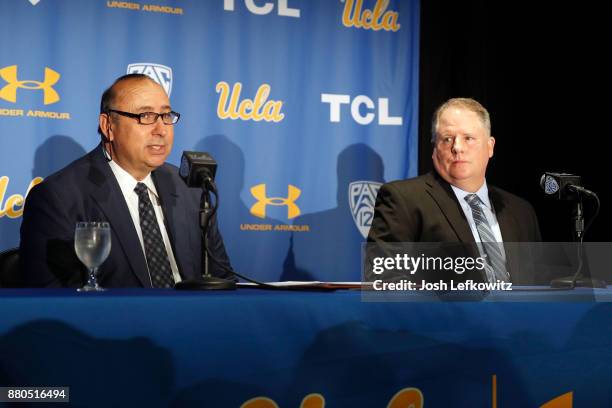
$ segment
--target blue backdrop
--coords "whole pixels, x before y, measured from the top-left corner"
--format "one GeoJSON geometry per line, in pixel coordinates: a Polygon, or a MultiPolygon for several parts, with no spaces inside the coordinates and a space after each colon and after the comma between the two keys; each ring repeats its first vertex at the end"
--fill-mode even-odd
{"type": "Polygon", "coordinates": [[[168,161],[177,165],[183,150],[209,151],[219,163],[217,178],[220,191],[220,225],[233,266],[239,271],[264,280],[292,279],[359,280],[359,251],[371,221],[373,200],[381,182],[417,175],[419,1],[415,0],[244,0],[128,2],[117,1],[23,0],[0,0],[0,250],[18,245],[23,201],[30,186],[95,147],[100,139],[96,132],[100,95],[117,77],[128,72],[143,72],[162,84],[170,95],[173,109],[183,114],[175,132],[175,145],[168,161]]]}

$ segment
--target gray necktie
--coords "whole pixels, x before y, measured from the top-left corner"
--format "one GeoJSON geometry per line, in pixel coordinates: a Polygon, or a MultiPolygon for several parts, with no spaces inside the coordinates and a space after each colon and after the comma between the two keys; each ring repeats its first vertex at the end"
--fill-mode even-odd
{"type": "Polygon", "coordinates": [[[147,186],[143,183],[138,183],[134,189],[139,198],[139,215],[146,259],[153,287],[162,288],[169,288],[174,286],[174,280],[168,256],[153,207],[149,197],[147,186]]]}
{"type": "Polygon", "coordinates": [[[490,283],[499,280],[505,282],[510,282],[510,278],[505,265],[501,246],[496,240],[492,230],[482,209],[480,198],[475,194],[468,194],[465,198],[471,209],[472,213],[481,242],[487,257],[487,277],[490,283]]]}

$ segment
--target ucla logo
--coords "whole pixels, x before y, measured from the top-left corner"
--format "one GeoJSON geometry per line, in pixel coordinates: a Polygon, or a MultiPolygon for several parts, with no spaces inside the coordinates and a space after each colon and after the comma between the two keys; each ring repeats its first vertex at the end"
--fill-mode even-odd
{"type": "Polygon", "coordinates": [[[52,88],[59,80],[62,75],[50,68],[45,67],[44,74],[44,78],[42,82],[31,80],[18,80],[18,69],[17,65],[13,65],[0,69],[0,77],[9,84],[0,89],[0,98],[13,103],[17,101],[17,88],[32,90],[43,90],[43,103],[46,105],[54,103],[60,100],[59,94],[52,88]]]}
{"type": "Polygon", "coordinates": [[[23,212],[23,207],[25,203],[25,200],[30,190],[36,185],[44,180],[40,177],[36,177],[30,182],[25,194],[26,195],[15,194],[11,195],[4,203],[4,199],[8,186],[10,180],[8,176],[2,176],[0,179],[0,217],[17,218],[22,216],[23,212]]]}
{"type": "Polygon", "coordinates": [[[353,219],[362,236],[366,238],[368,234],[374,214],[374,207],[377,194],[382,184],[377,182],[369,181],[356,181],[349,184],[349,203],[353,219]]]}
{"type": "Polygon", "coordinates": [[[363,0],[340,0],[345,3],[342,19],[343,26],[367,29],[371,29],[375,31],[381,30],[397,32],[400,28],[400,24],[398,23],[399,13],[392,11],[386,11],[390,0],[377,0],[373,10],[366,9],[362,10],[363,0]]]}
{"type": "Polygon", "coordinates": [[[220,119],[235,119],[259,121],[278,122],[283,121],[284,115],[281,111],[283,103],[282,101],[267,100],[271,90],[270,84],[263,84],[259,87],[253,100],[246,98],[239,103],[242,87],[240,82],[235,83],[230,94],[230,86],[227,82],[221,81],[216,86],[216,92],[220,93],[217,110],[217,114],[220,119]]]}
{"type": "MultiPolygon", "coordinates": [[[[424,408],[425,399],[424,395],[420,389],[413,387],[408,387],[402,389],[392,396],[385,408],[424,408]]],[[[571,408],[574,406],[573,401],[573,392],[570,391],[544,403],[538,408],[571,408]]],[[[279,408],[279,405],[273,400],[264,396],[259,396],[248,400],[241,405],[240,408],[279,408]]],[[[325,397],[321,394],[317,393],[312,393],[305,396],[301,401],[300,408],[324,408],[326,405],[325,397]]],[[[494,374],[493,386],[492,407],[497,407],[497,391],[495,375],[494,374]]]]}
{"type": "MultiPolygon", "coordinates": [[[[419,389],[410,387],[403,389],[396,393],[391,399],[387,405],[387,408],[423,408],[424,404],[424,397],[422,393],[419,389]]],[[[279,408],[279,405],[272,399],[265,397],[257,397],[249,400],[242,404],[239,408],[279,408]]],[[[300,406],[300,408],[323,408],[327,405],[324,396],[318,393],[311,393],[302,399],[300,406]]]]}
{"type": "Polygon", "coordinates": [[[252,195],[257,201],[250,209],[251,214],[262,219],[266,217],[266,209],[268,205],[277,206],[287,206],[287,218],[292,219],[300,215],[301,213],[300,209],[295,202],[301,196],[301,190],[293,185],[288,184],[288,190],[287,197],[268,197],[266,193],[266,184],[259,184],[251,188],[250,191],[252,195]]]}
{"type": "Polygon", "coordinates": [[[173,76],[171,68],[160,64],[150,63],[135,63],[127,65],[127,74],[137,73],[146,75],[162,86],[168,95],[170,96],[172,88],[173,76]]]}

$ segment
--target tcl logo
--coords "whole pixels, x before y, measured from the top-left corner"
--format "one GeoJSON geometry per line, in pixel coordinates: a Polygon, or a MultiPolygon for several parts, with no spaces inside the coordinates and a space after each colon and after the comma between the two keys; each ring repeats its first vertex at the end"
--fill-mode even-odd
{"type": "MultiPolygon", "coordinates": [[[[296,8],[290,8],[288,4],[288,0],[277,0],[274,2],[254,1],[256,0],[242,0],[242,1],[248,10],[250,12],[257,15],[266,15],[272,12],[276,5],[278,15],[281,16],[300,18],[300,9],[296,8]]],[[[224,11],[235,11],[235,0],[224,0],[224,11]]]]}
{"type": "Polygon", "coordinates": [[[346,105],[350,104],[350,113],[355,122],[361,125],[367,125],[373,122],[378,115],[378,125],[384,125],[401,126],[403,123],[403,118],[400,116],[389,116],[389,98],[378,98],[376,107],[372,99],[365,95],[358,95],[351,99],[351,95],[337,94],[327,94],[321,94],[321,102],[330,104],[330,122],[341,122],[342,105],[346,105]]]}

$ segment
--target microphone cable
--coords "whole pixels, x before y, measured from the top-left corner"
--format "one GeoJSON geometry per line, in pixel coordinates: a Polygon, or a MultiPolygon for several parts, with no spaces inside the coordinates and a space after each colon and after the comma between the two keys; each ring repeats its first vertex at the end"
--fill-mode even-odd
{"type": "MultiPolygon", "coordinates": [[[[213,254],[207,242],[206,251],[209,258],[211,260],[224,271],[228,273],[236,276],[242,279],[255,284],[261,288],[279,290],[279,289],[286,290],[291,290],[290,287],[280,287],[261,282],[238,273],[234,270],[226,265],[213,254]]],[[[208,189],[214,196],[214,204],[211,208],[206,220],[206,224],[202,230],[202,239],[206,240],[207,239],[204,235],[204,231],[208,231],[209,224],[212,218],[216,214],[219,204],[219,196],[217,192],[217,188],[212,178],[208,177],[204,183],[208,182],[210,188],[208,189]]],[[[200,216],[207,210],[202,208],[200,210],[200,216]]]]}

